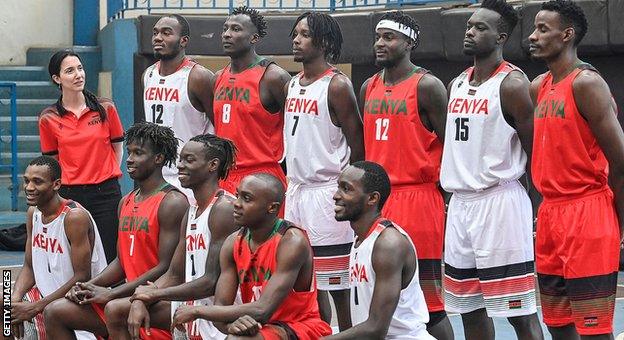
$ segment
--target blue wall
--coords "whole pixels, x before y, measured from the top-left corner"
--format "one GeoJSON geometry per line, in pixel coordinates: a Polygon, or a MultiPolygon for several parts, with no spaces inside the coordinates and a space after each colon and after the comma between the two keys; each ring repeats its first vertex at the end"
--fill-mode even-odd
{"type": "Polygon", "coordinates": [[[97,37],[99,29],[99,0],[74,0],[73,21],[73,33],[74,31],[73,45],[92,46],[97,45],[97,37]]]}
{"type": "MultiPolygon", "coordinates": [[[[134,19],[118,19],[110,23],[99,32],[99,43],[102,53],[102,72],[112,72],[112,98],[118,110],[121,121],[125,129],[129,128],[134,122],[134,97],[133,58],[138,49],[138,42],[136,25],[134,19]]],[[[127,174],[124,160],[122,166],[123,177],[120,183],[122,187],[122,193],[126,193],[133,189],[133,183],[127,174]]]]}

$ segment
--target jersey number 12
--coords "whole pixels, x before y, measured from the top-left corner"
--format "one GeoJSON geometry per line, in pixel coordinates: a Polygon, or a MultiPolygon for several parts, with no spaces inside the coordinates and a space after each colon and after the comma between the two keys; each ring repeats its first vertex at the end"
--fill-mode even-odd
{"type": "Polygon", "coordinates": [[[162,118],[163,112],[163,105],[161,104],[154,104],[151,106],[152,116],[152,122],[158,124],[162,124],[163,122],[162,118]]]}
{"type": "Polygon", "coordinates": [[[388,140],[389,119],[387,118],[379,118],[375,120],[375,139],[384,141],[388,140]]]}

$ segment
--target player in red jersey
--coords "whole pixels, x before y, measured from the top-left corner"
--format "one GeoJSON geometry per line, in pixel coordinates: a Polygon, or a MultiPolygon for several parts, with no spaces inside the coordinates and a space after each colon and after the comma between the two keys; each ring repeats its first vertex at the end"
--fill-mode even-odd
{"type": "Polygon", "coordinates": [[[276,218],[284,197],[284,188],[275,176],[263,173],[246,176],[238,187],[237,194],[238,198],[234,205],[234,216],[236,223],[242,227],[241,232],[231,235],[224,243],[220,257],[221,273],[217,286],[214,306],[181,306],[174,315],[173,326],[180,327],[184,323],[200,318],[214,321],[216,326],[229,334],[251,339],[316,339],[331,334],[331,328],[320,318],[315,287],[312,249],[305,232],[287,221],[276,218]],[[239,287],[243,304],[232,306],[239,287]]]}
{"type": "MultiPolygon", "coordinates": [[[[73,339],[73,330],[86,330],[101,336],[108,336],[105,320],[105,306],[111,301],[122,298],[127,300],[137,287],[159,277],[167,270],[177,243],[182,219],[188,207],[186,197],[165,181],[162,175],[162,167],[175,161],[177,153],[177,141],[171,128],[161,126],[151,123],[139,123],[127,130],[127,166],[129,174],[138,183],[138,188],[123,198],[119,206],[119,221],[117,258],[105,268],[103,272],[86,283],[79,283],[66,295],[67,299],[59,299],[48,306],[44,312],[47,333],[50,339],[73,339]],[[114,288],[110,287],[125,280],[126,282],[114,288]]],[[[171,337],[170,332],[152,331],[152,339],[167,339],[171,337]]]]}
{"type": "Polygon", "coordinates": [[[401,225],[410,236],[417,249],[420,283],[424,293],[430,315],[427,331],[438,339],[453,339],[453,332],[444,308],[441,281],[441,261],[444,236],[444,203],[438,184],[446,115],[447,94],[443,83],[425,69],[415,66],[410,60],[410,53],[419,44],[419,26],[410,16],[400,11],[385,13],[377,25],[375,42],[376,64],[384,69],[363,83],[360,93],[360,109],[363,114],[366,159],[381,164],[391,177],[392,193],[383,209],[383,215],[401,225]],[[413,212],[423,212],[415,217],[413,212]]]}
{"type": "Polygon", "coordinates": [[[535,185],[544,198],[538,213],[536,248],[536,263],[544,320],[553,338],[558,339],[612,339],[613,323],[619,252],[624,221],[624,134],[616,116],[616,107],[607,84],[594,68],[578,59],[577,47],[587,31],[587,21],[581,8],[571,0],[558,0],[544,3],[534,19],[535,29],[529,37],[531,57],[546,61],[549,71],[537,77],[531,84],[531,93],[535,103],[532,174],[535,185]]]}
{"type": "MultiPolygon", "coordinates": [[[[107,307],[107,317],[109,333],[113,339],[139,338],[139,328],[145,326],[146,332],[150,327],[168,330],[171,326],[171,310],[177,308],[176,301],[188,301],[196,305],[210,305],[220,271],[219,262],[219,254],[222,244],[228,236],[237,230],[233,217],[233,197],[217,187],[219,179],[226,178],[230,169],[234,165],[235,149],[232,142],[209,134],[194,136],[181,150],[178,166],[182,187],[192,189],[198,205],[190,206],[184,218],[179,240],[168,271],[152,284],[140,286],[136,289],[130,301],[119,299],[109,303],[107,307]]],[[[225,338],[209,322],[195,324],[186,331],[190,340],[205,339],[215,340],[225,338]]]]}
{"type": "Polygon", "coordinates": [[[242,178],[249,174],[259,172],[268,172],[278,177],[286,185],[285,175],[279,164],[283,156],[283,111],[286,95],[284,87],[291,77],[287,72],[272,62],[257,55],[255,51],[255,44],[266,35],[266,20],[255,10],[244,6],[235,9],[225,21],[221,35],[224,53],[232,58],[230,64],[216,73],[216,79],[214,85],[214,122],[216,135],[232,140],[238,149],[236,165],[227,179],[219,184],[228,192],[234,192],[242,178]]]}

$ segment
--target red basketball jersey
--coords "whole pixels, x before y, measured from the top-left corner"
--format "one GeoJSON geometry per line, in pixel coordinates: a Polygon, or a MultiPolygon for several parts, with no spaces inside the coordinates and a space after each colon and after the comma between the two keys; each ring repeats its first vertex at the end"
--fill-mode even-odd
{"type": "Polygon", "coordinates": [[[429,71],[420,68],[415,68],[411,76],[397,84],[390,86],[384,84],[383,71],[376,74],[370,79],[366,90],[364,112],[364,136],[366,160],[377,162],[385,168],[393,186],[402,185],[409,185],[438,182],[439,178],[442,149],[442,145],[435,133],[428,130],[423,124],[419,115],[417,87],[421,77],[429,71]]]}
{"type": "Polygon", "coordinates": [[[608,172],[608,163],[587,122],[578,110],[575,101],[573,91],[573,81],[580,72],[585,69],[594,69],[586,65],[577,68],[558,83],[554,84],[552,75],[549,71],[540,85],[538,95],[538,102],[534,111],[534,136],[532,160],[532,176],[536,187],[546,199],[567,196],[578,196],[604,188],[607,184],[608,172]]]}
{"type": "Polygon", "coordinates": [[[282,112],[272,113],[265,109],[260,99],[260,82],[271,62],[263,58],[258,63],[239,73],[232,73],[229,64],[216,79],[213,106],[215,131],[216,135],[232,140],[237,147],[236,168],[240,169],[248,167],[262,167],[266,165],[274,165],[282,159],[284,150],[283,143],[283,117],[282,112]]]}
{"type": "Polygon", "coordinates": [[[159,232],[158,209],[161,202],[167,193],[172,190],[177,190],[171,185],[167,184],[157,193],[140,202],[134,202],[138,189],[124,196],[119,218],[118,239],[118,256],[122,267],[128,281],[134,280],[142,274],[156,266],[159,262],[158,252],[159,248],[159,232]]]}
{"type": "MultiPolygon", "coordinates": [[[[242,303],[248,303],[258,300],[273,274],[277,269],[277,251],[279,243],[286,230],[292,227],[298,228],[290,222],[283,220],[278,220],[278,225],[273,235],[257,248],[255,252],[251,251],[249,244],[249,232],[245,227],[240,231],[234,245],[234,258],[239,276],[239,281],[242,303]]],[[[317,300],[317,292],[315,288],[316,283],[313,278],[310,290],[300,292],[291,290],[271,317],[268,323],[285,323],[302,339],[315,339],[331,334],[331,328],[321,320],[317,300]]]]}

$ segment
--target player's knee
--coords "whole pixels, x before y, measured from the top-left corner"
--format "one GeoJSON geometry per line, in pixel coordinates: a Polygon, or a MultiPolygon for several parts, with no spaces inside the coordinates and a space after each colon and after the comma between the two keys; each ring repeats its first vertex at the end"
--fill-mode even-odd
{"type": "Polygon", "coordinates": [[[513,317],[509,317],[508,320],[513,327],[515,328],[519,328],[524,329],[529,328],[538,322],[539,322],[538,318],[536,313],[532,313],[534,314],[513,317]]]}
{"type": "Polygon", "coordinates": [[[64,299],[58,299],[48,304],[44,309],[43,314],[46,326],[52,324],[61,322],[65,319],[63,314],[65,309],[64,307],[69,302],[64,299]]]}
{"type": "Polygon", "coordinates": [[[118,300],[113,300],[107,303],[104,310],[106,317],[107,322],[114,323],[123,323],[127,322],[129,307],[130,309],[130,305],[126,299],[116,299],[118,300]]]}

